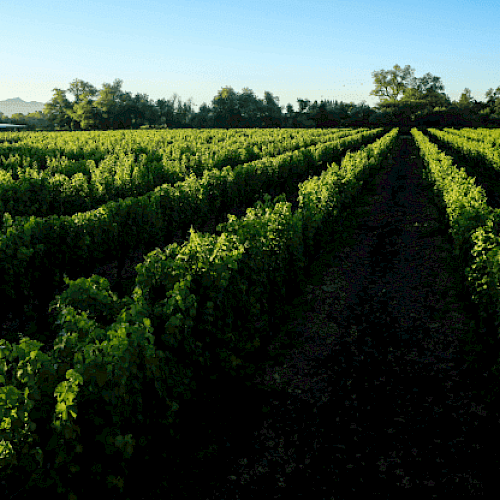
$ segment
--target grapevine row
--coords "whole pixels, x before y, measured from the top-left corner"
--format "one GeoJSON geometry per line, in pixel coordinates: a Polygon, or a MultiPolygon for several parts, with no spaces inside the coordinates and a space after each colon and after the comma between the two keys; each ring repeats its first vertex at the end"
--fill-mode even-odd
{"type": "Polygon", "coordinates": [[[60,283],[67,269],[82,275],[91,270],[96,263],[103,262],[111,255],[119,259],[135,248],[146,247],[163,242],[169,243],[175,233],[203,224],[212,216],[219,216],[235,206],[248,206],[274,186],[293,183],[312,167],[320,169],[325,162],[337,159],[347,150],[371,142],[383,129],[375,129],[271,158],[262,159],[236,167],[207,171],[200,180],[193,175],[173,186],[162,186],[144,196],[111,202],[95,210],[70,216],[21,219],[4,215],[4,230],[0,237],[0,268],[4,277],[4,286],[0,297],[5,303],[9,301],[28,303],[38,289],[60,283]]]}
{"type": "MultiPolygon", "coordinates": [[[[348,153],[340,166],[334,164],[318,177],[314,177],[299,185],[299,208],[292,214],[291,205],[280,198],[259,203],[242,218],[229,217],[228,222],[219,226],[220,236],[191,232],[190,240],[181,246],[174,244],[149,254],[139,269],[134,293],[124,302],[125,306],[116,316],[110,303],[114,300],[107,281],[97,276],[68,283],[70,288],[57,299],[60,333],[51,352],[44,354],[39,349],[42,343],[26,338],[16,346],[2,341],[0,381],[7,405],[0,406],[2,421],[0,453],[3,467],[36,459],[42,468],[47,461],[58,464],[55,474],[62,491],[70,489],[79,468],[114,450],[116,460],[123,466],[147,431],[176,434],[177,412],[185,400],[196,396],[198,382],[217,375],[241,377],[263,353],[258,347],[270,340],[269,320],[275,312],[267,306],[279,307],[286,289],[312,256],[309,250],[326,226],[346,212],[364,182],[380,165],[394,144],[398,130],[394,129],[384,137],[354,154],[348,153]],[[155,426],[148,410],[149,398],[162,400],[168,409],[155,415],[155,426]],[[100,323],[95,316],[107,310],[114,319],[113,324],[100,323]],[[90,436],[107,435],[105,449],[90,436]],[[85,410],[86,401],[92,405],[94,413],[85,410]],[[247,323],[260,318],[252,328],[247,323]],[[158,393],[156,399],[146,388],[158,393]],[[89,309],[89,298],[95,306],[89,309]],[[148,402],[141,396],[148,393],[148,402]],[[143,425],[133,424],[138,419],[143,425]]],[[[92,481],[91,470],[84,470],[85,481],[92,481]]]]}
{"type": "Polygon", "coordinates": [[[445,206],[455,247],[455,252],[463,269],[471,297],[478,307],[481,319],[480,330],[470,335],[465,348],[469,353],[469,360],[472,366],[479,368],[485,366],[492,369],[494,380],[484,391],[489,402],[495,396],[500,385],[500,346],[499,342],[500,312],[500,236],[500,210],[492,208],[488,205],[484,189],[475,185],[474,179],[468,176],[463,168],[454,166],[452,158],[444,154],[417,129],[412,129],[411,133],[415,139],[425,162],[427,175],[435,185],[438,193],[437,201],[445,206]]]}
{"type": "MultiPolygon", "coordinates": [[[[141,196],[164,184],[174,184],[184,180],[192,174],[201,177],[205,171],[228,166],[232,167],[268,156],[273,156],[353,134],[350,130],[323,131],[303,134],[292,139],[284,132],[277,134],[255,134],[250,137],[239,137],[222,144],[214,143],[199,149],[193,133],[192,141],[175,145],[178,155],[169,155],[162,149],[135,148],[134,152],[126,153],[117,149],[102,157],[103,152],[99,151],[100,158],[97,164],[95,159],[71,160],[64,156],[49,157],[43,143],[37,146],[40,152],[36,160],[23,154],[33,154],[34,145],[23,142],[3,148],[7,158],[0,155],[0,164],[3,168],[0,172],[0,213],[6,212],[13,216],[30,216],[69,215],[94,209],[105,203],[122,198],[141,196]],[[39,165],[40,159],[44,162],[43,166],[39,165]]],[[[74,136],[69,135],[67,145],[72,144],[74,136]]],[[[151,135],[151,142],[155,144],[155,137],[151,135]]]]}
{"type": "Polygon", "coordinates": [[[444,130],[445,132],[465,136],[465,137],[479,141],[486,142],[493,148],[498,148],[500,145],[500,137],[499,130],[483,129],[479,129],[463,128],[459,130],[456,130],[452,128],[445,128],[444,130]]]}
{"type": "MultiPolygon", "coordinates": [[[[184,157],[202,155],[204,162],[213,160],[218,168],[225,166],[224,153],[221,149],[228,148],[234,151],[256,146],[262,153],[261,145],[269,143],[284,144],[288,149],[291,141],[300,140],[304,141],[311,137],[320,137],[329,133],[328,129],[275,129],[187,130],[177,130],[159,131],[151,130],[145,131],[141,130],[61,132],[6,133],[2,135],[3,140],[0,144],[0,155],[16,153],[22,158],[26,158],[28,162],[20,166],[32,166],[32,161],[36,161],[39,167],[46,168],[46,158],[57,158],[66,157],[69,161],[91,160],[97,164],[109,154],[140,155],[145,154],[149,160],[180,160],[184,157]],[[12,135],[11,141],[5,138],[12,135]]],[[[346,131],[353,130],[339,128],[338,131],[346,131]]],[[[305,141],[301,147],[308,146],[305,141]]]]}
{"type": "Polygon", "coordinates": [[[471,140],[466,137],[448,132],[442,131],[431,128],[427,131],[447,143],[452,147],[471,157],[471,159],[477,159],[480,161],[486,161],[497,173],[500,180],[500,149],[493,148],[490,142],[482,140],[483,141],[471,140]]]}

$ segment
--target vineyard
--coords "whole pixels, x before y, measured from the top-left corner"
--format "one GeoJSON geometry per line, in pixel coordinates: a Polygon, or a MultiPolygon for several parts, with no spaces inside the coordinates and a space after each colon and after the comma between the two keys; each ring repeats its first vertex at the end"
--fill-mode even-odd
{"type": "Polygon", "coordinates": [[[493,480],[498,469],[497,438],[500,365],[500,129],[412,129],[410,135],[395,129],[321,129],[150,130],[93,132],[7,132],[0,134],[0,299],[4,307],[0,321],[0,481],[9,499],[49,493],[71,499],[84,498],[100,489],[111,499],[167,498],[169,489],[193,498],[283,497],[346,498],[366,486],[383,499],[412,486],[428,496],[468,491],[470,496],[493,480]],[[286,441],[301,436],[288,455],[254,437],[265,423],[286,441]],[[425,449],[385,461],[382,475],[381,455],[394,453],[386,433],[399,432],[407,450],[425,449]],[[437,419],[423,396],[430,396],[443,414],[437,419]],[[290,453],[303,464],[291,475],[289,467],[290,453]],[[427,419],[432,422],[427,433],[415,430],[427,419]],[[252,462],[258,474],[234,464],[252,462]],[[401,401],[414,397],[411,413],[401,401]],[[351,435],[352,422],[358,420],[359,435],[351,435]],[[448,401],[452,385],[460,401],[448,401]],[[483,409],[471,417],[470,405],[483,409]]]}

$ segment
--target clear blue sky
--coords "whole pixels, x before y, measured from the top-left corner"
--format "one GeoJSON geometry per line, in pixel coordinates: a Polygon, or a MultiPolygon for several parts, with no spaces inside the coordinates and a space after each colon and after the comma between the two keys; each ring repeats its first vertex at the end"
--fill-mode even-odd
{"type": "Polygon", "coordinates": [[[221,87],[230,86],[237,92],[248,86],[260,98],[267,89],[280,99],[280,105],[292,104],[297,110],[297,98],[316,100],[326,99],[375,105],[379,99],[368,94],[374,89],[372,71],[410,64],[418,78],[428,72],[440,77],[450,98],[457,100],[465,87],[469,88],[476,100],[484,100],[486,90],[500,86],[500,0],[473,1],[453,0],[400,0],[264,0],[235,1],[197,0],[99,0],[18,0],[11,2],[4,0],[0,2],[0,100],[16,97],[29,101],[47,102],[53,95],[52,88],[66,89],[75,78],[90,82],[99,89],[104,82],[111,84],[116,77],[123,80],[123,90],[148,94],[151,99],[169,98],[176,92],[184,102],[192,96],[195,106],[210,102],[221,87]]]}

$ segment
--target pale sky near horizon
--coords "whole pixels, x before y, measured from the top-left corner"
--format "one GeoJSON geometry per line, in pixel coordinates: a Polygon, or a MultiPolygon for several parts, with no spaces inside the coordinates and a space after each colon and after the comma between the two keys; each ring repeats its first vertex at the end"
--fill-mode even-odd
{"type": "Polygon", "coordinates": [[[237,92],[248,86],[261,99],[267,90],[279,98],[280,105],[292,104],[298,110],[297,98],[316,100],[326,99],[375,105],[380,100],[368,94],[374,89],[372,71],[410,64],[418,78],[428,72],[440,77],[450,98],[457,99],[466,87],[476,100],[485,100],[485,91],[500,86],[500,3],[496,0],[478,1],[336,0],[258,0],[243,2],[195,0],[182,1],[158,0],[74,0],[70,2],[59,0],[20,0],[9,2],[0,0],[0,39],[4,42],[0,51],[0,100],[19,97],[25,101],[49,102],[55,88],[67,89],[76,77],[99,88],[119,77],[124,91],[147,94],[151,99],[170,98],[176,92],[184,102],[191,97],[197,109],[204,101],[209,105],[221,87],[230,86],[237,92]]]}

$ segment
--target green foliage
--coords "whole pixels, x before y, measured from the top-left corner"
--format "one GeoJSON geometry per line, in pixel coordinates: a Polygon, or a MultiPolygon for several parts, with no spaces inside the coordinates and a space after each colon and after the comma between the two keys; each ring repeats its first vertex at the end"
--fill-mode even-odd
{"type": "MultiPolygon", "coordinates": [[[[8,402],[2,405],[2,444],[6,466],[32,454],[41,469],[46,459],[58,464],[51,472],[60,492],[71,493],[78,483],[77,478],[92,482],[98,472],[83,466],[112,451],[119,459],[103,463],[110,490],[126,487],[125,461],[133,454],[138,436],[135,418],[146,418],[141,409],[141,390],[148,381],[154,384],[162,400],[168,403],[170,410],[157,418],[174,437],[176,429],[175,413],[196,391],[196,375],[202,373],[207,363],[216,371],[234,375],[252,368],[250,353],[258,347],[266,328],[246,331],[240,311],[245,307],[251,319],[271,317],[279,307],[289,275],[300,270],[305,258],[304,235],[312,239],[321,233],[321,224],[315,216],[318,212],[335,216],[353,197],[364,179],[379,166],[397,134],[396,129],[374,144],[348,156],[340,166],[334,164],[320,179],[313,177],[302,185],[302,193],[311,193],[294,214],[283,197],[265,198],[240,219],[229,216],[228,222],[219,226],[220,235],[207,235],[191,230],[189,241],[181,246],[175,244],[149,254],[138,268],[137,285],[132,296],[119,301],[110,290],[108,281],[98,276],[74,281],[66,279],[67,288],[52,305],[57,309],[59,334],[48,354],[39,353],[40,344],[25,338],[18,346],[2,343],[0,357],[8,359],[17,378],[6,378],[7,364],[2,364],[4,386],[0,392],[8,402]],[[44,407],[53,427],[37,449],[34,445],[34,411],[44,407]],[[99,440],[93,449],[83,438],[90,430],[99,440]],[[33,406],[22,402],[32,391],[41,400],[33,406]],[[91,417],[80,409],[89,403],[98,408],[91,417]],[[319,184],[321,188],[317,206],[313,193],[319,184]],[[18,417],[14,431],[13,414],[18,417]],[[148,370],[140,370],[143,361],[148,370]],[[115,461],[119,471],[114,473],[115,461]]],[[[332,153],[374,137],[379,131],[369,131],[311,148],[305,165],[301,154],[283,159],[283,167],[293,160],[307,172],[326,158],[326,147],[332,153]]],[[[194,177],[186,185],[186,192],[198,193],[194,177]]],[[[109,225],[104,209],[102,213],[102,229],[109,225]]],[[[6,227],[11,222],[4,217],[6,227]]],[[[111,234],[104,229],[106,239],[111,234]]]]}
{"type": "MultiPolygon", "coordinates": [[[[492,210],[487,204],[483,189],[476,186],[473,178],[468,177],[464,170],[452,165],[452,159],[444,154],[417,129],[412,129],[412,134],[420,149],[427,167],[427,174],[434,183],[448,214],[456,251],[460,265],[464,269],[471,297],[478,305],[482,323],[494,326],[486,328],[486,336],[479,332],[473,333],[463,340],[470,364],[478,368],[484,365],[484,359],[494,356],[496,360],[492,373],[499,376],[500,357],[498,353],[499,339],[500,290],[498,284],[500,280],[500,239],[498,235],[499,220],[497,211],[492,210]]],[[[457,145],[465,146],[469,141],[450,133],[441,133],[431,128],[430,132],[457,145]]],[[[488,402],[492,403],[498,395],[498,378],[482,391],[488,402]]],[[[472,150],[476,147],[470,144],[472,150]]]]}
{"type": "Polygon", "coordinates": [[[375,89],[370,92],[370,95],[378,96],[382,101],[387,100],[392,101],[396,101],[399,95],[403,93],[405,89],[409,86],[415,70],[408,65],[402,68],[399,65],[395,65],[392,70],[384,70],[374,71],[372,75],[374,79],[375,89]]]}
{"type": "MultiPolygon", "coordinates": [[[[153,154],[141,155],[138,162],[131,163],[132,153],[126,156],[121,153],[104,157],[102,169],[94,168],[91,158],[103,158],[95,150],[85,150],[80,166],[84,163],[95,180],[87,185],[85,174],[75,174],[71,179],[62,174],[50,175],[35,169],[23,169],[23,183],[5,183],[0,191],[0,198],[11,215],[28,214],[38,210],[44,214],[28,232],[21,223],[22,219],[0,238],[5,253],[0,252],[0,260],[5,278],[4,292],[13,297],[21,297],[19,290],[33,294],[42,283],[32,283],[39,271],[33,267],[50,265],[52,275],[61,275],[69,265],[76,272],[88,272],[88,258],[101,259],[110,254],[121,256],[128,250],[150,241],[165,241],[176,231],[188,229],[190,224],[200,224],[219,210],[231,208],[234,204],[251,203],[262,190],[267,190],[277,182],[296,178],[300,161],[306,166],[312,165],[312,151],[325,145],[322,161],[339,149],[327,143],[337,137],[351,136],[352,144],[360,139],[349,131],[264,131],[252,134],[255,139],[242,138],[247,148],[241,148],[242,142],[235,140],[234,146],[215,152],[228,134],[224,131],[206,133],[213,143],[211,154],[205,158],[211,166],[200,180],[193,173],[174,186],[165,185],[146,195],[109,202],[94,210],[83,211],[112,195],[126,195],[128,190],[137,194],[151,186],[153,177],[175,180],[180,178],[184,169],[177,173],[174,162],[166,162],[171,170],[164,169],[164,163],[148,162],[147,158],[154,158],[153,154]],[[235,165],[250,154],[261,156],[309,146],[309,150],[294,154],[295,163],[289,163],[290,153],[248,163],[232,170],[229,166],[219,175],[210,171],[230,161],[235,165]],[[36,240],[36,263],[27,273],[23,247],[32,250],[36,240]],[[61,213],[75,215],[46,217],[58,207],[61,213]],[[17,206],[11,202],[17,199],[17,206]]],[[[125,144],[130,134],[113,132],[124,147],[131,151],[143,151],[141,142],[125,144]]],[[[180,132],[162,133],[163,137],[154,132],[138,132],[145,142],[152,133],[156,139],[181,138],[180,132]]],[[[188,147],[194,150],[196,145],[187,141],[174,153],[183,158],[188,147]]],[[[189,160],[195,170],[203,157],[192,155],[189,160]]],[[[381,131],[366,133],[362,141],[367,141],[381,131]]],[[[72,134],[61,133],[61,139],[74,138],[72,134]]],[[[88,133],[90,139],[99,138],[95,133],[88,133]]],[[[341,148],[349,147],[344,137],[341,148]]],[[[229,138],[238,136],[232,131],[229,138]]],[[[37,133],[30,140],[36,140],[37,133]]],[[[56,141],[57,149],[62,147],[56,141]]]]}
{"type": "Polygon", "coordinates": [[[58,129],[64,129],[69,128],[71,121],[70,113],[71,109],[71,102],[67,99],[65,90],[57,89],[53,89],[54,94],[51,100],[44,106],[44,113],[49,121],[58,129]]]}

